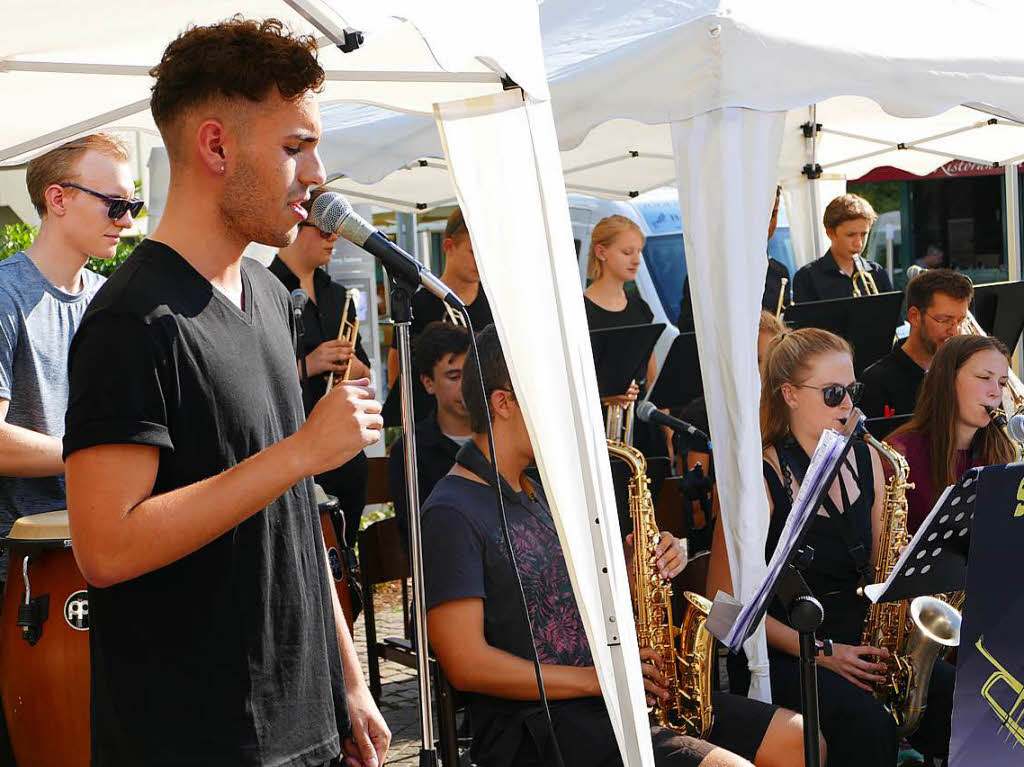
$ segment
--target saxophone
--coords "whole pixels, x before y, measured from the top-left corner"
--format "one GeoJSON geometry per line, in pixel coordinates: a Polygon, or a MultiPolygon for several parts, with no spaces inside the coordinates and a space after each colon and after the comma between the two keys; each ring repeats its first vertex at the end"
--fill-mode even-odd
{"type": "Polygon", "coordinates": [[[711,672],[713,665],[714,640],[704,625],[712,603],[698,594],[684,592],[686,607],[681,627],[675,628],[672,616],[672,588],[670,583],[662,580],[654,565],[659,534],[646,473],[646,460],[639,450],[611,438],[608,442],[609,454],[625,461],[631,472],[628,496],[634,536],[634,613],[639,646],[653,648],[662,660],[662,672],[666,679],[669,697],[656,703],[652,712],[658,724],[696,738],[705,738],[711,729],[713,721],[711,698],[711,672]]]}
{"type": "MultiPolygon", "coordinates": [[[[875,697],[887,706],[894,719],[901,737],[913,733],[919,725],[925,709],[932,668],[940,650],[959,644],[960,612],[936,597],[920,596],[909,602],[905,600],[871,604],[863,628],[861,644],[888,649],[886,679],[875,688],[875,697]]],[[[875,582],[882,583],[898,562],[902,548],[908,544],[906,491],[915,485],[908,481],[909,469],[906,459],[889,445],[876,439],[864,430],[863,439],[878,451],[893,469],[893,476],[887,481],[878,553],[874,574],[875,582]]]]}

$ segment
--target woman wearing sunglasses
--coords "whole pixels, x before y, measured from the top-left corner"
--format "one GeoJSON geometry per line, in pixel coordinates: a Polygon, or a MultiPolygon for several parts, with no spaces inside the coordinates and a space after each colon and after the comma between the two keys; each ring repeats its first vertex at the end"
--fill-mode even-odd
{"type": "MultiPolygon", "coordinates": [[[[884,470],[879,455],[859,439],[854,444],[829,492],[827,501],[810,521],[804,544],[815,552],[802,576],[824,609],[824,621],[816,636],[833,640],[833,655],[818,655],[818,685],[821,729],[828,746],[829,767],[890,767],[895,763],[899,740],[894,719],[872,694],[872,685],[883,679],[885,650],[860,644],[868,602],[857,594],[862,569],[871,565],[885,499],[884,470]]],[[[821,329],[803,329],[782,335],[770,344],[762,364],[761,424],[765,483],[771,515],[765,556],[772,556],[816,446],[825,429],[841,430],[852,412],[863,388],[855,379],[851,348],[845,340],[821,329]]],[[[800,694],[798,633],[790,627],[783,606],[775,599],[766,622],[773,703],[799,710],[800,694]]],[[[914,739],[934,754],[945,753],[948,747],[952,678],[945,684],[932,684],[932,696],[949,698],[944,705],[929,698],[929,713],[914,739]]],[[[709,574],[708,593],[732,589],[721,535],[716,535],[709,574]]],[[[742,688],[747,679],[745,664],[730,659],[730,680],[742,688]]]]}
{"type": "Polygon", "coordinates": [[[967,335],[950,338],[939,348],[924,379],[912,419],[886,440],[906,457],[910,470],[909,480],[916,486],[907,491],[909,532],[914,533],[925,519],[944,488],[953,483],[970,467],[1000,464],[1014,460],[1013,447],[1002,431],[989,417],[988,408],[1000,407],[1008,375],[1009,354],[1003,343],[994,337],[967,335]]]}

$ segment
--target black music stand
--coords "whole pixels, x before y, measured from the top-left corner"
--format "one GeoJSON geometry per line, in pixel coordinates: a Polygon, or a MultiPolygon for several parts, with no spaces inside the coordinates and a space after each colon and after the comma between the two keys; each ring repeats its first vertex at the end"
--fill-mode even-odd
{"type": "Polygon", "coordinates": [[[863,370],[889,353],[892,349],[895,331],[900,322],[900,311],[903,301],[903,293],[890,292],[877,295],[854,298],[835,299],[797,304],[786,309],[785,322],[795,328],[818,328],[827,330],[846,339],[853,346],[855,374],[859,376],[863,370]]]}
{"type": "Polygon", "coordinates": [[[955,485],[947,487],[899,559],[885,582],[866,586],[863,592],[874,602],[888,602],[961,590],[966,582],[967,563],[978,485],[979,468],[966,470],[955,485]]]}
{"type": "Polygon", "coordinates": [[[674,340],[663,362],[648,398],[657,408],[671,408],[685,406],[695,399],[703,396],[702,376],[695,332],[679,333],[674,340]]]}
{"type": "Polygon", "coordinates": [[[893,432],[908,422],[911,418],[913,414],[903,414],[894,416],[884,417],[870,418],[865,421],[865,425],[868,431],[872,436],[881,441],[885,439],[893,432]]]}
{"type": "Polygon", "coordinates": [[[600,397],[609,397],[624,394],[632,382],[644,380],[646,373],[646,364],[664,328],[664,323],[625,326],[590,331],[590,336],[600,397]]]}
{"type": "Polygon", "coordinates": [[[996,336],[1005,344],[1012,355],[1024,329],[1024,281],[991,283],[976,286],[972,306],[972,312],[981,327],[987,334],[996,336]]]}

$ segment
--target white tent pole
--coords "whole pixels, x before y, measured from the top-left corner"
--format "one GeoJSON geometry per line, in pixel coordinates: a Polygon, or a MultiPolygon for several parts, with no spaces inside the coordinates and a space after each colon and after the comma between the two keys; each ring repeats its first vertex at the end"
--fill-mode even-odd
{"type": "Polygon", "coordinates": [[[98,64],[71,62],[53,62],[19,61],[0,61],[0,72],[25,72],[71,74],[102,75],[131,76],[148,76],[151,67],[144,65],[98,64]]]}
{"type": "Polygon", "coordinates": [[[325,75],[327,81],[380,82],[412,82],[435,83],[490,83],[497,84],[501,82],[500,77],[488,72],[432,72],[410,71],[374,70],[326,70],[325,75]]]}
{"type": "Polygon", "coordinates": [[[371,202],[379,203],[385,206],[396,206],[399,208],[413,210],[424,210],[431,206],[427,203],[422,203],[359,192],[351,189],[338,187],[338,190],[342,192],[348,197],[365,200],[371,202]]]}
{"type": "MultiPolygon", "coordinates": [[[[809,219],[811,223],[811,230],[814,247],[813,260],[823,255],[823,243],[821,242],[820,229],[816,222],[820,207],[819,200],[818,177],[807,176],[808,189],[809,219]]],[[[816,117],[816,104],[812,104],[809,109],[810,114],[809,163],[812,173],[817,173],[817,141],[818,129],[816,117]]]]}
{"type": "MultiPolygon", "coordinates": [[[[1007,247],[1008,277],[1009,281],[1019,281],[1021,277],[1021,238],[1020,213],[1019,166],[1015,164],[1006,165],[1004,173],[1005,205],[1005,231],[1007,247]]],[[[1021,344],[1019,340],[1013,356],[1013,365],[1016,373],[1021,376],[1022,370],[1022,356],[1021,344]]]]}
{"type": "Polygon", "coordinates": [[[150,99],[147,98],[95,116],[38,137],[29,141],[0,150],[0,162],[7,159],[45,146],[56,141],[67,139],[75,135],[103,125],[113,120],[139,113],[149,108],[150,99]]]}
{"type": "Polygon", "coordinates": [[[998,124],[1020,126],[1020,124],[1006,121],[999,121],[995,117],[938,134],[908,142],[894,142],[890,140],[881,139],[845,131],[823,127],[820,132],[853,139],[886,145],[892,148],[916,148],[919,144],[927,143],[992,125],[998,124]]]}
{"type": "MultiPolygon", "coordinates": [[[[329,81],[380,82],[468,83],[501,83],[500,77],[490,72],[447,72],[368,70],[327,70],[324,76],[329,81]]],[[[126,76],[139,76],[148,77],[151,67],[143,65],[96,64],[67,62],[38,62],[6,61],[0,63],[0,72],[9,71],[47,73],[126,76]]]]}

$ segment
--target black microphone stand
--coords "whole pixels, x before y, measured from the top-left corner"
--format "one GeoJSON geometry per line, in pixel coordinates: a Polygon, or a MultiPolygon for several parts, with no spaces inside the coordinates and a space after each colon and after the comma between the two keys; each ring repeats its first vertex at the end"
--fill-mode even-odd
{"type": "Polygon", "coordinates": [[[423,570],[420,515],[413,400],[413,370],[411,357],[410,326],[412,318],[411,299],[420,284],[406,281],[386,270],[390,286],[391,312],[397,338],[404,454],[404,466],[414,609],[414,632],[419,690],[421,734],[420,767],[437,767],[438,763],[434,737],[423,570]]]}
{"type": "Polygon", "coordinates": [[[788,615],[790,624],[799,633],[799,668],[801,688],[801,712],[803,719],[804,747],[804,767],[821,767],[821,758],[819,736],[819,714],[816,663],[816,657],[819,651],[828,656],[832,655],[832,640],[824,640],[822,646],[818,646],[815,634],[824,619],[824,611],[820,602],[814,597],[801,573],[813,560],[814,549],[808,546],[799,549],[781,577],[776,592],[788,615]]]}
{"type": "Polygon", "coordinates": [[[308,375],[306,359],[306,355],[302,353],[302,341],[305,333],[302,315],[304,310],[304,305],[300,307],[293,304],[292,308],[296,329],[296,333],[295,354],[301,368],[300,384],[304,402],[306,400],[308,380],[308,375]]]}

